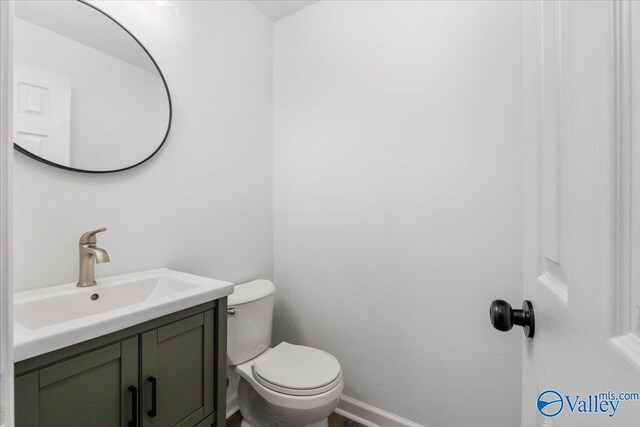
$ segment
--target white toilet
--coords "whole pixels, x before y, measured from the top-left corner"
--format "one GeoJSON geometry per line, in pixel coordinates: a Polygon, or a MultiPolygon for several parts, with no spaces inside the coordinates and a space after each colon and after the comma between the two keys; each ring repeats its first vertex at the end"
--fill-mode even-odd
{"type": "Polygon", "coordinates": [[[324,427],[328,425],[327,418],[337,406],[343,387],[342,373],[338,360],[330,354],[314,348],[289,344],[284,342],[270,349],[275,285],[269,280],[258,280],[235,286],[235,292],[228,299],[228,365],[241,376],[238,392],[238,402],[243,419],[242,427],[292,426],[324,427]]]}

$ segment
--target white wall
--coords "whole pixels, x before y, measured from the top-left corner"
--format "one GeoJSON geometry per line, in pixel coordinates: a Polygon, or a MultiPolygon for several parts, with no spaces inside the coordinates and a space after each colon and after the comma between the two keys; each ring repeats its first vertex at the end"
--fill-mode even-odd
{"type": "Polygon", "coordinates": [[[12,84],[12,53],[10,48],[12,41],[14,2],[0,2],[0,123],[4,123],[0,128],[0,373],[0,425],[14,425],[14,406],[13,336],[13,330],[12,266],[12,221],[11,200],[12,184],[11,180],[13,151],[11,146],[12,122],[11,88],[12,84]]]}
{"type": "Polygon", "coordinates": [[[520,424],[521,330],[505,334],[492,329],[487,315],[490,301],[499,297],[520,305],[522,280],[521,243],[521,52],[520,5],[516,2],[446,2],[322,1],[274,24],[274,276],[277,289],[275,339],[316,346],[335,354],[342,364],[345,380],[345,395],[427,426],[514,426],[520,424]]]}
{"type": "Polygon", "coordinates": [[[271,148],[272,26],[249,2],[183,1],[180,14],[172,19],[153,18],[139,2],[94,1],[131,30],[145,44],[162,68],[173,96],[174,120],[170,139],[156,157],[137,169],[112,175],[81,175],[51,168],[16,153],[14,168],[14,284],[18,290],[77,280],[77,240],[81,232],[104,225],[110,229],[97,240],[111,254],[112,263],[96,266],[97,277],[162,266],[238,282],[272,275],[272,255],[278,295],[275,337],[326,349],[341,359],[346,381],[344,394],[429,426],[511,426],[519,424],[521,333],[500,334],[491,329],[486,310],[491,299],[502,297],[516,304],[521,300],[520,111],[520,19],[518,3],[364,2],[320,2],[275,24],[274,176],[274,235],[272,239],[272,153],[271,148]]]}
{"type": "Polygon", "coordinates": [[[216,278],[238,282],[259,277],[272,277],[272,146],[271,142],[272,44],[272,24],[248,2],[217,2],[183,1],[180,14],[172,19],[162,19],[151,15],[139,1],[123,2],[94,1],[136,35],[156,59],[166,78],[173,97],[174,119],[170,136],[164,148],[150,162],[126,172],[104,175],[78,174],[49,167],[17,153],[15,157],[13,189],[15,290],[20,290],[76,281],[78,272],[78,238],[83,231],[106,225],[110,230],[98,236],[98,245],[108,250],[112,263],[95,266],[97,277],[163,266],[216,278]]]}

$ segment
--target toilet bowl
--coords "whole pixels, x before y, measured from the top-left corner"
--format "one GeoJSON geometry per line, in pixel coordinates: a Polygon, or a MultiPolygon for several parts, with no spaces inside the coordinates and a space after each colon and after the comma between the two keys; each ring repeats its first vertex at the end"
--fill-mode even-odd
{"type": "Polygon", "coordinates": [[[240,375],[238,402],[243,419],[243,427],[292,427],[296,426],[315,427],[326,427],[328,417],[337,406],[343,387],[342,371],[338,360],[330,354],[318,349],[283,342],[270,349],[274,285],[268,280],[259,280],[236,286],[234,294],[229,297],[228,314],[228,362],[231,368],[240,375]]]}
{"type": "Polygon", "coordinates": [[[343,387],[342,373],[336,359],[329,354],[313,348],[292,345],[284,342],[273,348],[266,351],[257,357],[233,368],[241,377],[238,395],[240,410],[247,423],[243,426],[327,426],[326,419],[337,406],[343,387]],[[310,355],[320,358],[326,356],[325,366],[318,366],[310,355]],[[299,372],[306,372],[299,376],[295,374],[299,372]],[[305,365],[309,368],[303,371],[305,365]]]}

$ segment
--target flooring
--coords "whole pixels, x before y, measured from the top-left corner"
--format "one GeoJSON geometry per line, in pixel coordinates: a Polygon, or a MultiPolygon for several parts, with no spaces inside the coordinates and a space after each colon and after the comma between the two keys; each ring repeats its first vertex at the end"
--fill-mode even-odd
{"type": "MultiPolygon", "coordinates": [[[[334,412],[329,417],[329,427],[366,427],[361,424],[347,418],[334,412]]],[[[242,417],[239,411],[236,411],[232,416],[227,419],[227,427],[241,427],[242,417]]]]}

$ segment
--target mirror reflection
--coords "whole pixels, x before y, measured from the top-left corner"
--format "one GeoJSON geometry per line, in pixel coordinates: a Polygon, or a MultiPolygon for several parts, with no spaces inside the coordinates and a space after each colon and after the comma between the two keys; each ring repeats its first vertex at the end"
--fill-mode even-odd
{"type": "Polygon", "coordinates": [[[155,63],[139,42],[114,20],[92,6],[76,0],[16,2],[14,28],[14,138],[17,149],[34,158],[59,167],[88,172],[110,172],[131,167],[144,161],[154,154],[165,140],[170,124],[171,110],[169,96],[164,79],[155,63]]]}

